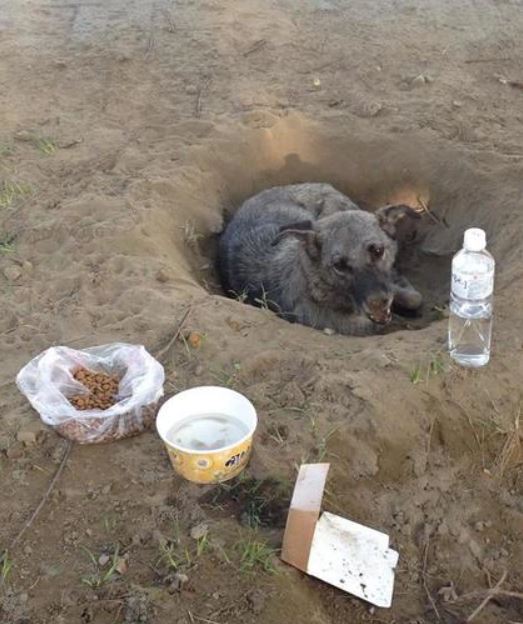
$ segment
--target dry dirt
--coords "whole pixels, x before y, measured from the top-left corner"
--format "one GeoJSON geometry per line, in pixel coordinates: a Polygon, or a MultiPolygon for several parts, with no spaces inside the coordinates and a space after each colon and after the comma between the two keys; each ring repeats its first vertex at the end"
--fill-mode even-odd
{"type": "Polygon", "coordinates": [[[464,623],[503,576],[502,590],[471,619],[479,624],[523,622],[523,495],[520,410],[523,367],[523,280],[521,183],[523,171],[523,3],[519,0],[408,1],[276,0],[113,0],[109,1],[3,0],[0,10],[0,257],[1,304],[0,547],[1,621],[10,624],[211,623],[464,623]],[[382,337],[360,338],[333,336],[285,322],[268,313],[218,295],[212,262],[213,236],[241,200],[266,186],[300,181],[329,181],[370,208],[393,197],[422,195],[431,210],[411,268],[412,279],[429,296],[424,317],[382,337]],[[50,345],[90,346],[120,340],[145,344],[152,354],[163,351],[167,394],[198,384],[225,383],[245,393],[259,409],[260,426],[247,478],[229,489],[193,486],[176,478],[154,431],[114,444],[71,448],[63,471],[38,516],[13,547],[13,542],[43,497],[68,445],[43,425],[12,382],[21,365],[50,345]],[[325,508],[387,532],[400,557],[392,609],[377,610],[279,563],[277,556],[289,493],[301,461],[331,461],[325,508]],[[452,366],[445,352],[449,259],[468,225],[484,226],[498,264],[493,358],[487,369],[471,373],[452,366]],[[198,350],[178,341],[164,351],[189,305],[185,328],[205,335],[198,350]],[[203,521],[208,536],[194,541],[189,532],[203,521]]]}

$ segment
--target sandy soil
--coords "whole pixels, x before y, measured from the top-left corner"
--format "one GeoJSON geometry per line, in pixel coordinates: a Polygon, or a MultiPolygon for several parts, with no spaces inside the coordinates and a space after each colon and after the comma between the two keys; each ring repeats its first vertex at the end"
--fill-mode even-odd
{"type": "Polygon", "coordinates": [[[344,2],[340,0],[272,1],[243,0],[70,2],[3,0],[0,15],[0,257],[1,304],[0,547],[9,550],[0,567],[2,623],[280,623],[290,621],[323,624],[464,622],[503,576],[502,591],[471,620],[480,624],[523,621],[523,549],[523,476],[519,416],[523,367],[523,284],[521,184],[523,170],[522,3],[518,0],[344,2]],[[432,211],[407,272],[429,298],[423,317],[386,335],[364,339],[325,335],[220,296],[213,269],[213,237],[242,199],[267,186],[302,181],[329,181],[368,207],[402,196],[423,197],[432,211]],[[13,547],[12,543],[44,495],[66,449],[66,442],[43,426],[12,382],[21,365],[51,344],[87,346],[120,340],[145,344],[153,354],[164,350],[188,306],[192,306],[184,328],[205,335],[199,350],[177,341],[161,356],[167,372],[166,394],[204,382],[226,384],[245,393],[258,407],[261,422],[247,478],[229,489],[196,487],[175,478],[155,432],[114,444],[72,448],[63,472],[38,517],[13,547]],[[279,549],[290,489],[301,461],[331,461],[326,508],[389,533],[401,555],[392,609],[378,611],[283,565],[271,551],[279,549]],[[493,360],[485,370],[470,373],[452,366],[445,352],[449,259],[468,225],[484,226],[498,264],[493,360]],[[189,532],[203,521],[209,530],[205,543],[194,541],[189,532]],[[107,574],[117,548],[119,573],[107,574]],[[256,546],[260,561],[250,570],[248,564],[256,546]]]}

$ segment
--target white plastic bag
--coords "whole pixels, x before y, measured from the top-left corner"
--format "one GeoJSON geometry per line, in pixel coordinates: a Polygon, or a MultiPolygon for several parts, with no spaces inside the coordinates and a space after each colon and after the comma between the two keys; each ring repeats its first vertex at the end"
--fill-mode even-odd
{"type": "Polygon", "coordinates": [[[17,375],[16,382],[19,389],[26,397],[45,423],[55,428],[61,435],[80,443],[92,443],[115,440],[140,433],[154,422],[158,400],[163,396],[164,370],[162,365],[151,356],[143,346],[116,343],[82,350],[76,350],[63,346],[51,347],[29,362],[17,375]],[[73,378],[74,370],[82,366],[92,371],[117,375],[120,379],[117,403],[105,410],[94,409],[82,411],[76,409],[68,400],[71,396],[87,393],[87,388],[73,378]]]}

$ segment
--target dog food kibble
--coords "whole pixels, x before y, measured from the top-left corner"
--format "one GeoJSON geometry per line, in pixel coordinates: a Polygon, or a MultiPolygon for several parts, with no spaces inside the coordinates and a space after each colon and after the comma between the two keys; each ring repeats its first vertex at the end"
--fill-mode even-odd
{"type": "Polygon", "coordinates": [[[117,376],[104,373],[96,373],[82,367],[77,369],[73,373],[74,379],[84,385],[90,394],[79,394],[74,396],[69,399],[70,403],[78,410],[86,410],[97,409],[104,410],[109,408],[117,402],[117,396],[119,388],[119,380],[117,376]]]}

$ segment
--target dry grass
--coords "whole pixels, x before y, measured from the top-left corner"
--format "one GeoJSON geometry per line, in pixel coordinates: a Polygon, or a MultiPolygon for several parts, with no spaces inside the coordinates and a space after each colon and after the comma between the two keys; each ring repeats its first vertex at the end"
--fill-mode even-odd
{"type": "Polygon", "coordinates": [[[523,450],[521,440],[523,433],[520,429],[521,406],[519,406],[515,417],[513,427],[508,431],[504,432],[506,439],[499,453],[495,459],[490,472],[496,478],[501,480],[509,470],[523,464],[523,450]]]}

